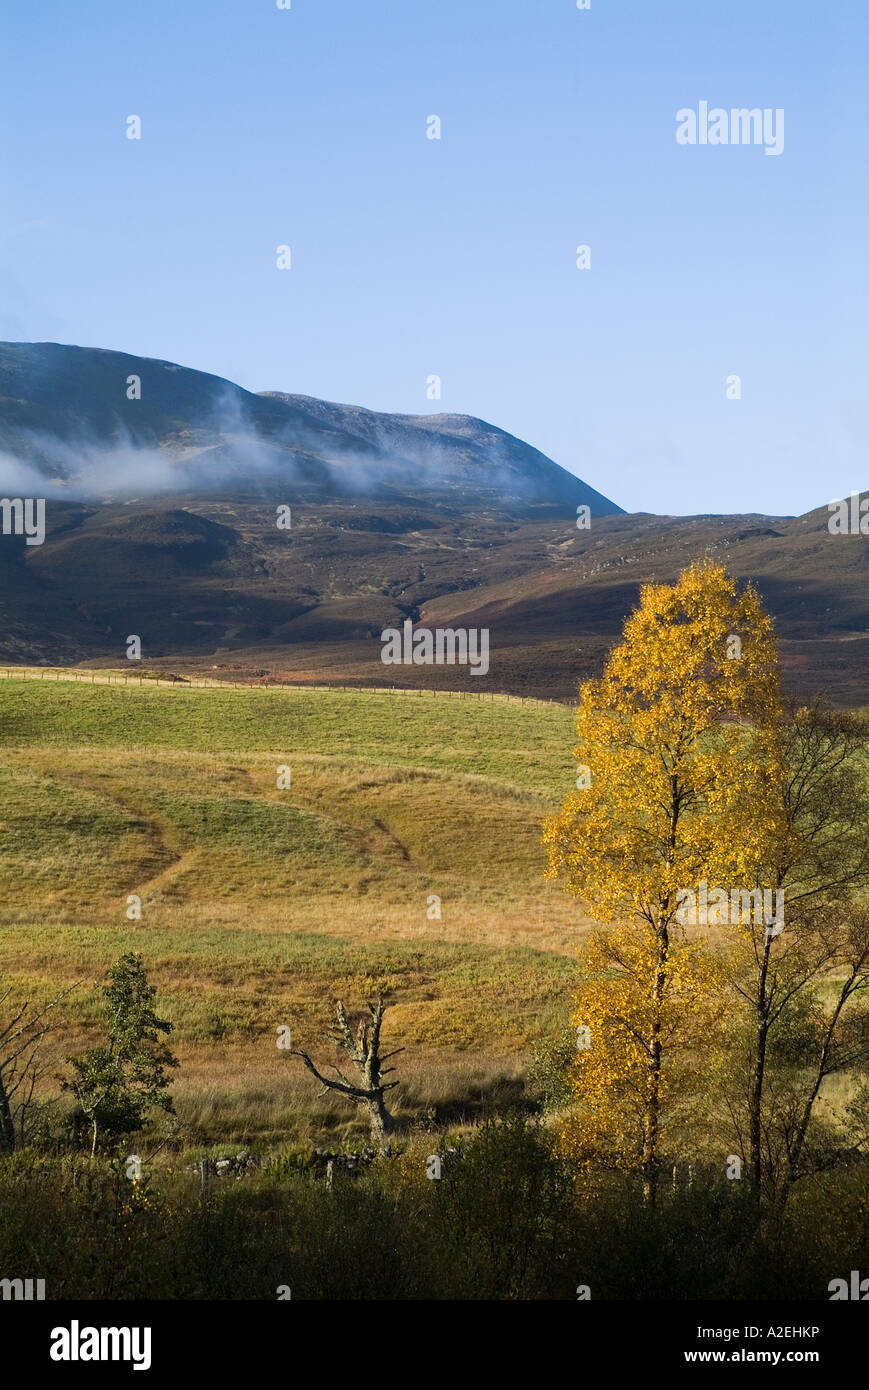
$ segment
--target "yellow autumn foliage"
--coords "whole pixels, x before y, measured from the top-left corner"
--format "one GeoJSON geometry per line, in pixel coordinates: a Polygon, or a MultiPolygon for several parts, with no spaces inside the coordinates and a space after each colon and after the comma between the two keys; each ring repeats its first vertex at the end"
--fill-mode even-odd
{"type": "Polygon", "coordinates": [[[590,768],[591,786],[568,795],[560,811],[544,824],[544,842],[549,848],[548,877],[563,877],[568,891],[581,896],[600,922],[637,914],[656,925],[674,915],[676,891],[705,879],[711,883],[754,885],[782,832],[779,789],[783,774],[773,724],[781,700],[773,625],[751,586],[740,594],[723,567],[705,561],[691,566],[674,586],[646,585],[638,609],[625,621],[624,640],[612,651],[601,679],[582,684],[577,717],[577,764],[590,768]],[[734,636],[739,639],[741,655],[728,656],[734,636]]]}
{"type": "Polygon", "coordinates": [[[678,924],[679,891],[695,890],[701,881],[730,889],[763,887],[784,829],[781,791],[785,774],[777,729],[781,706],[776,638],[771,620],[752,586],[740,590],[722,565],[706,559],[690,566],[673,585],[646,585],[600,678],[581,685],[576,724],[576,761],[591,774],[544,825],[549,877],[560,878],[605,928],[586,946],[575,1021],[591,1030],[592,1047],[577,1054],[575,1084],[578,1106],[564,1136],[574,1154],[645,1169],[647,1194],[653,1200],[662,1135],[691,1092],[711,1083],[712,1036],[724,988],[720,963],[702,940],[678,924]]]}
{"type": "Polygon", "coordinates": [[[572,1080],[576,1103],[564,1123],[561,1136],[568,1151],[580,1161],[609,1168],[638,1168],[642,1162],[649,1091],[649,1068],[652,1041],[657,1035],[661,1045],[658,1103],[660,1108],[659,1143],[672,1151],[686,1130],[692,1128],[698,1100],[715,1085],[720,1059],[720,1029],[727,1006],[725,961],[707,949],[705,940],[680,940],[668,946],[665,961],[665,981],[660,1001],[654,1001],[650,986],[658,967],[658,947],[654,932],[631,925],[618,926],[591,936],[583,952],[583,975],[575,996],[573,1023],[586,1047],[577,1047],[572,1080]]]}

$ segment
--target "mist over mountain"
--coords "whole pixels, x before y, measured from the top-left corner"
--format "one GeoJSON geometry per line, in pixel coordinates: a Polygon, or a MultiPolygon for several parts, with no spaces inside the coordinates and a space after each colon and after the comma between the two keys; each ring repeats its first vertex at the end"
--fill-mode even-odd
{"type": "Polygon", "coordinates": [[[826,505],[801,517],[629,515],[527,444],[472,417],[391,415],[274,391],[258,395],[205,373],[115,352],[42,344],[0,344],[0,497],[47,497],[44,544],[28,546],[23,536],[0,533],[0,663],[85,664],[130,668],[125,657],[127,635],[140,635],[146,666],[233,678],[479,690],[481,683],[460,666],[385,668],[380,659],[382,630],[408,619],[423,626],[488,627],[492,652],[486,689],[570,700],[580,679],[598,672],[644,582],[670,582],[690,562],[707,553],[757,585],[778,626],[785,682],[801,695],[822,688],[843,704],[869,703],[869,540],[862,534],[832,534],[826,505]],[[591,526],[577,529],[576,507],[590,506],[591,526]],[[276,525],[276,508],[290,505],[291,528],[276,525]],[[141,382],[141,400],[126,400],[130,376],[141,382]]]}
{"type": "Polygon", "coordinates": [[[456,502],[483,503],[508,511],[549,508],[551,514],[575,514],[577,505],[587,504],[595,517],[623,510],[526,443],[481,420],[459,415],[408,416],[387,414],[278,392],[251,393],[225,379],[170,363],[107,350],[42,343],[0,343],[0,490],[19,494],[40,488],[42,495],[81,500],[243,489],[284,500],[359,496],[397,499],[422,492],[456,502]]]}

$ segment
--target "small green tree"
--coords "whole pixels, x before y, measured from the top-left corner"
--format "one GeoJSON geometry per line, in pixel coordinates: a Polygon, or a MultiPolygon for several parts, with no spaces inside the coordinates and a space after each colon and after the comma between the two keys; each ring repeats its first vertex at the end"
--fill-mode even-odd
{"type": "Polygon", "coordinates": [[[124,954],[108,973],[108,983],[103,991],[106,1001],[104,1013],[108,1028],[108,1041],[89,1050],[83,1057],[70,1060],[75,1076],[63,1084],[63,1089],[74,1094],[79,1105],[72,1122],[79,1129],[86,1120],[91,1130],[91,1153],[95,1154],[100,1133],[119,1136],[141,1129],[146,1112],[154,1106],[174,1114],[174,1105],[166,1090],[172,1081],[164,1069],[179,1064],[160,1035],[170,1033],[173,1024],[158,1017],[153,1007],[157,989],[148,982],[141,955],[132,952],[124,954]]]}

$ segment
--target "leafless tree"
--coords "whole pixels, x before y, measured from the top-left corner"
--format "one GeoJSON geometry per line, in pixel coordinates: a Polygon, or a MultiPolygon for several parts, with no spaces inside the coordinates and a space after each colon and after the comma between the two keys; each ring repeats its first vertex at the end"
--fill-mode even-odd
{"type": "Polygon", "coordinates": [[[843,927],[845,939],[837,955],[838,975],[831,1007],[822,1027],[817,1053],[792,1129],[787,1137],[787,1164],[785,1184],[779,1200],[783,1206],[789,1190],[800,1175],[801,1165],[815,1105],[823,1083],[830,1076],[855,1069],[864,1070],[869,1059],[869,1037],[866,1014],[846,1021],[842,1015],[851,998],[869,991],[869,908],[852,906],[843,927]]]}
{"type": "Polygon", "coordinates": [[[64,991],[41,1009],[34,1011],[29,1001],[11,1006],[12,986],[0,993],[0,1155],[13,1153],[18,1143],[26,1139],[26,1119],[32,1105],[35,1087],[45,1068],[40,1066],[40,1050],[51,1025],[46,1021],[49,1014],[70,990],[64,991]]]}
{"type": "Polygon", "coordinates": [[[309,1071],[324,1085],[323,1094],[334,1090],[365,1106],[368,1113],[371,1146],[381,1155],[389,1152],[389,1137],[394,1129],[394,1120],[385,1103],[385,1092],[399,1083],[384,1083],[383,1077],[396,1069],[383,1067],[383,1063],[405,1049],[401,1048],[380,1056],[380,1039],[382,1020],[387,1005],[381,995],[376,1004],[367,1003],[368,1016],[363,1015],[353,1033],[343,1003],[337,1000],[335,1030],[325,1036],[346,1053],[355,1066],[358,1077],[358,1082],[350,1081],[336,1065],[330,1068],[337,1073],[337,1080],[324,1076],[306,1052],[295,1049],[288,1054],[300,1057],[309,1071]]]}
{"type": "Polygon", "coordinates": [[[794,1002],[822,982],[843,973],[842,989],[830,1017],[830,1034],[822,1033],[810,1088],[794,1126],[793,1148],[787,1147],[787,1189],[792,1184],[804,1147],[806,1133],[818,1092],[839,1049],[834,1044],[842,1029],[842,1012],[866,984],[859,903],[869,880],[869,784],[866,779],[864,760],[869,741],[869,722],[864,715],[838,710],[818,696],[806,706],[787,703],[781,728],[782,749],[786,774],[781,793],[786,832],[781,837],[777,862],[769,866],[769,882],[786,893],[788,924],[778,936],[763,926],[752,931],[752,957],[747,972],[734,985],[753,1013],[753,1028],[747,1096],[747,1144],[750,1181],[759,1196],[764,1178],[764,1114],[770,1045],[794,1002]]]}

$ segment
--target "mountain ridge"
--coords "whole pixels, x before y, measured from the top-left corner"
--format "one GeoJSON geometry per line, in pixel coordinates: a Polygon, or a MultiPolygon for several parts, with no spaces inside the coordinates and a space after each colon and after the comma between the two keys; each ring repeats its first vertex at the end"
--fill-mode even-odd
{"type": "Polygon", "coordinates": [[[15,461],[30,483],[41,479],[65,497],[136,496],[144,489],[154,494],[251,486],[260,492],[280,482],[306,496],[402,496],[422,486],[432,495],[463,491],[466,499],[513,511],[549,505],[564,515],[584,504],[596,515],[620,513],[623,509],[532,446],[496,426],[471,416],[391,414],[284,392],[250,392],[230,380],[164,360],[105,349],[46,343],[0,343],[0,450],[5,456],[3,487],[13,478],[15,461]]]}

